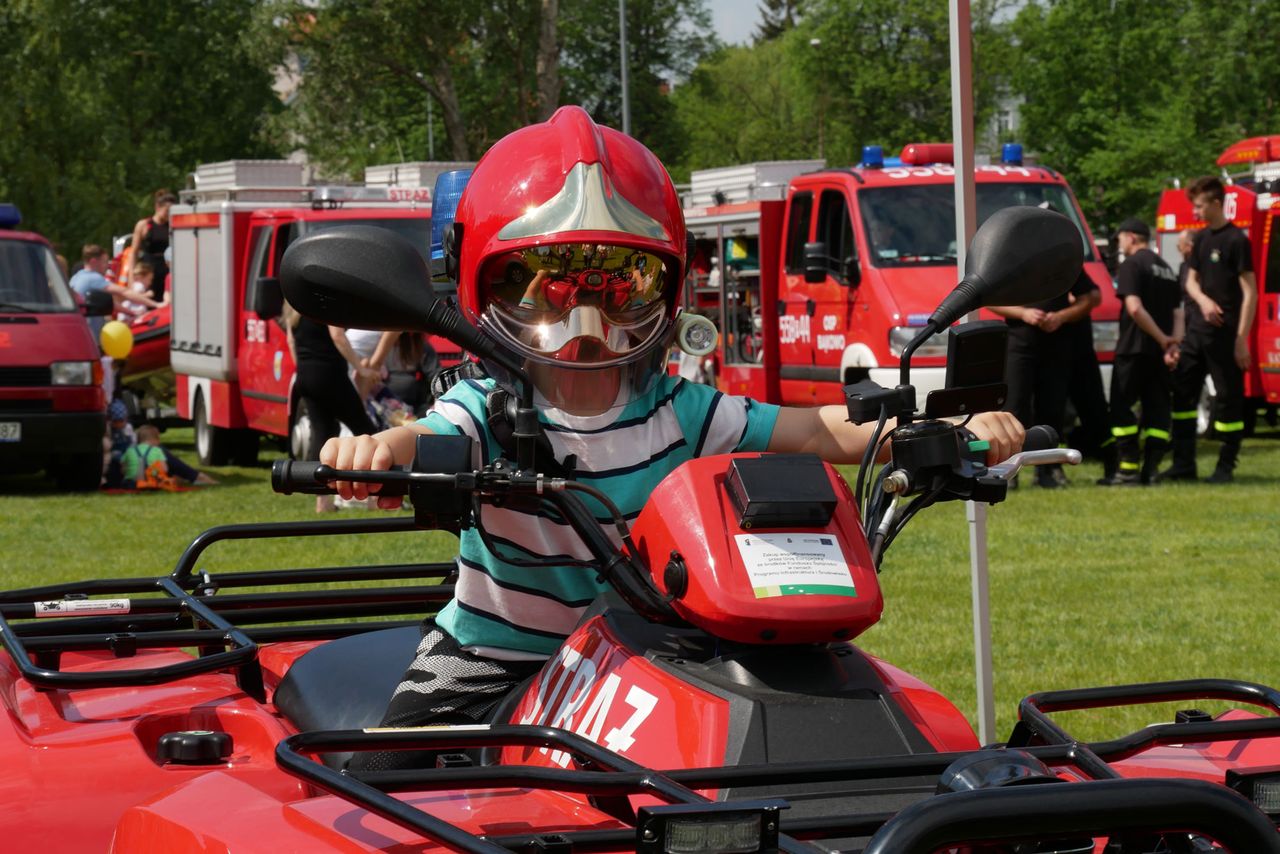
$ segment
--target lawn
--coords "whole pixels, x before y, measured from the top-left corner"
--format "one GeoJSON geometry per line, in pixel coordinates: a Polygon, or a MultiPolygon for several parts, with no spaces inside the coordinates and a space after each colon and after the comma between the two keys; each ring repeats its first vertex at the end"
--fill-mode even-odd
{"type": "MultiPolygon", "coordinates": [[[[1280,682],[1277,605],[1280,593],[1280,433],[1272,430],[1246,442],[1236,484],[1224,488],[1200,484],[1104,489],[1092,485],[1100,469],[1088,463],[1070,471],[1071,488],[1053,491],[1024,487],[988,512],[998,734],[1007,737],[1020,698],[1031,691],[1193,677],[1226,677],[1273,684],[1280,682]]],[[[79,578],[154,575],[170,572],[187,542],[205,528],[231,522],[314,519],[312,496],[275,496],[263,467],[211,469],[221,484],[185,494],[59,495],[39,477],[0,478],[0,585],[7,589],[79,578]]],[[[889,552],[881,579],[887,601],[883,620],[859,639],[861,646],[933,684],[973,718],[975,702],[967,533],[963,505],[942,505],[922,513],[889,552]]],[[[444,560],[451,557],[457,540],[447,534],[431,532],[216,544],[200,564],[209,571],[444,560]]],[[[1089,738],[1173,716],[1169,709],[1142,708],[1124,712],[1080,713],[1065,720],[1089,738]]],[[[179,456],[194,462],[190,431],[170,429],[163,439],[179,456]]],[[[1215,443],[1203,443],[1201,468],[1211,470],[1215,443]]],[[[343,518],[369,512],[346,509],[343,518]]]]}

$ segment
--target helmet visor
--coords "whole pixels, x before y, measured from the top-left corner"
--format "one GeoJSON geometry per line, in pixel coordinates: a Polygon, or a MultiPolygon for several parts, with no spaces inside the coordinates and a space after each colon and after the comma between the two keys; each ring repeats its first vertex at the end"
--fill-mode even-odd
{"type": "Polygon", "coordinates": [[[523,354],[553,362],[605,365],[622,361],[646,348],[665,333],[670,317],[670,286],[666,266],[660,257],[625,246],[574,243],[534,247],[490,257],[481,269],[482,302],[491,327],[523,354]]]}

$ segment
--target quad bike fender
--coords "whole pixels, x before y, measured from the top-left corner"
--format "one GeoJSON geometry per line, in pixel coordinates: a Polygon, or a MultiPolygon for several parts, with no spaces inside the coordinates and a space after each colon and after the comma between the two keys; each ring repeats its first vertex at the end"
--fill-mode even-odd
{"type": "Polygon", "coordinates": [[[926,683],[903,670],[873,656],[865,656],[882,677],[892,697],[930,743],[938,752],[964,751],[978,749],[981,745],[968,719],[943,695],[926,683]]]}
{"type": "MultiPolygon", "coordinates": [[[[290,798],[257,787],[228,773],[210,773],[131,809],[121,817],[110,854],[216,854],[235,851],[443,852],[448,849],[337,797],[290,798]],[[228,814],[235,814],[235,822],[225,821],[228,814]]],[[[394,796],[474,834],[539,833],[625,828],[620,823],[571,796],[551,791],[523,790],[476,790],[463,793],[411,793],[394,796]]]]}

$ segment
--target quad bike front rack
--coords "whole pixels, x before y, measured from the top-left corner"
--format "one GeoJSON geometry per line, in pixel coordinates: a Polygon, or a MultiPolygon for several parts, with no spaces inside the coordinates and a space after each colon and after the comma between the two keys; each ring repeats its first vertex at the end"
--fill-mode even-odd
{"type": "Polygon", "coordinates": [[[454,563],[377,565],[232,572],[214,575],[197,569],[198,560],[216,542],[269,538],[304,537],[417,530],[411,516],[372,519],[226,525],[206,530],[189,544],[170,575],[89,581],[0,592],[0,640],[24,679],[41,689],[64,690],[164,684],[207,672],[235,669],[238,686],[261,703],[266,699],[257,648],[260,643],[330,639],[357,633],[415,624],[452,597],[454,563]],[[108,651],[119,658],[134,657],[140,649],[198,648],[197,658],[159,667],[88,672],[59,669],[64,652],[108,651]],[[219,595],[222,590],[287,585],[318,585],[336,582],[381,582],[416,578],[429,583],[410,586],[375,586],[219,595]],[[356,618],[411,614],[411,619],[356,622],[356,618]]]}
{"type": "Polygon", "coordinates": [[[1154,746],[1280,737],[1280,692],[1270,687],[1229,680],[1190,680],[1034,694],[1024,699],[1011,740],[978,753],[1018,750],[1077,777],[1083,782],[960,791],[922,799],[900,812],[849,812],[787,821],[780,799],[711,801],[696,790],[883,780],[884,791],[900,791],[904,778],[942,775],[953,763],[975,754],[960,752],[892,756],[853,760],[800,762],[666,770],[646,768],[569,731],[534,725],[303,732],[277,745],[277,763],[286,772],[451,849],[479,854],[515,851],[660,851],[665,825],[679,815],[758,814],[762,830],[761,849],[794,852],[826,851],[806,841],[871,836],[863,854],[929,854],[946,845],[1088,836],[1153,836],[1173,832],[1211,838],[1234,854],[1280,852],[1279,812],[1269,816],[1228,786],[1205,780],[1159,778],[1123,779],[1111,765],[1154,746]],[[631,827],[616,829],[478,836],[392,797],[397,792],[486,790],[504,788],[547,789],[588,794],[598,808],[631,827]],[[1216,698],[1266,707],[1272,717],[1202,721],[1179,712],[1179,723],[1153,725],[1111,741],[1080,743],[1048,715],[1050,711],[1216,698]],[[441,767],[413,770],[339,772],[312,758],[316,753],[424,750],[443,755],[441,767]],[[568,769],[521,765],[471,765],[464,751],[499,747],[558,749],[574,760],[568,769]],[[651,795],[674,806],[630,810],[629,795],[651,795]]]}

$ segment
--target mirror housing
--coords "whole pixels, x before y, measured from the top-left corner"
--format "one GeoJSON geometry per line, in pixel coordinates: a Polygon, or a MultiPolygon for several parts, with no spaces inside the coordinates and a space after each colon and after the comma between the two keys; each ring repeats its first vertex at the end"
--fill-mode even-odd
{"type": "Polygon", "coordinates": [[[805,282],[814,284],[823,282],[830,271],[830,258],[828,254],[827,244],[823,242],[810,242],[803,245],[803,265],[805,282]]]}
{"type": "Polygon", "coordinates": [[[965,276],[930,317],[930,324],[935,330],[945,328],[961,316],[982,306],[997,305],[1024,305],[1050,299],[1065,292],[1079,276],[1083,261],[1081,235],[1074,223],[1065,215],[1033,206],[1015,206],[996,211],[979,228],[967,250],[965,276]]]}
{"type": "Polygon", "coordinates": [[[281,316],[283,308],[283,294],[279,279],[275,277],[260,277],[252,284],[251,303],[252,309],[260,320],[269,320],[281,316]]]}
{"type": "Polygon", "coordinates": [[[284,254],[278,275],[283,295],[299,313],[326,324],[350,328],[443,333],[435,319],[439,309],[431,283],[429,267],[417,250],[405,239],[387,229],[364,225],[349,225],[321,231],[294,241],[284,254]]]}
{"type": "Polygon", "coordinates": [[[861,279],[861,269],[857,257],[851,255],[844,259],[841,265],[843,273],[843,281],[840,283],[851,288],[857,287],[860,283],[861,279]]]}
{"type": "Polygon", "coordinates": [[[82,311],[85,316],[96,317],[112,315],[114,307],[114,301],[112,295],[105,290],[96,289],[90,291],[84,298],[82,311]]]}

